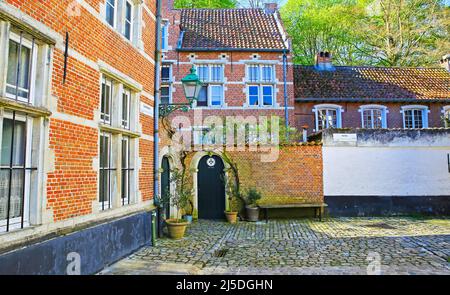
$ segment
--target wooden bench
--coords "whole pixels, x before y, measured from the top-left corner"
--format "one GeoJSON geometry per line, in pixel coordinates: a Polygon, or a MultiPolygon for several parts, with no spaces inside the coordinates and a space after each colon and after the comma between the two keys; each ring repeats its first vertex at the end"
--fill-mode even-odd
{"type": "Polygon", "coordinates": [[[324,208],[328,206],[326,203],[295,203],[291,204],[262,204],[257,206],[265,211],[264,212],[266,223],[268,222],[268,210],[271,209],[296,208],[314,208],[315,212],[315,216],[319,218],[320,221],[322,221],[322,213],[324,210],[324,208]]]}

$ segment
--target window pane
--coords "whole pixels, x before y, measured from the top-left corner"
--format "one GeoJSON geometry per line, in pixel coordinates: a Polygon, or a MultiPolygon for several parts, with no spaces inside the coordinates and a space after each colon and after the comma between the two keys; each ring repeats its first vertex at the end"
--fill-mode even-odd
{"type": "Polygon", "coordinates": [[[406,110],[404,111],[405,123],[405,128],[413,128],[413,111],[411,110],[406,110]]]}
{"type": "Polygon", "coordinates": [[[197,106],[207,106],[208,96],[208,90],[207,86],[203,86],[200,91],[199,96],[197,103],[197,106]]]}
{"type": "Polygon", "coordinates": [[[112,85],[108,80],[104,80],[102,84],[102,91],[101,112],[101,118],[104,122],[109,123],[110,121],[110,111],[111,97],[112,85]]]}
{"type": "Polygon", "coordinates": [[[263,89],[263,104],[266,105],[272,105],[273,101],[273,88],[270,86],[264,86],[263,89]]]}
{"type": "Polygon", "coordinates": [[[222,86],[211,86],[211,104],[216,106],[222,104],[222,99],[223,93],[222,86]]]}
{"type": "Polygon", "coordinates": [[[167,82],[169,82],[171,80],[170,77],[170,67],[172,66],[168,65],[163,65],[161,73],[161,77],[162,81],[167,82]]]}
{"type": "Polygon", "coordinates": [[[258,98],[259,100],[259,87],[257,86],[249,86],[249,104],[252,105],[258,105],[259,103],[258,98]]]}
{"type": "MultiPolygon", "coordinates": [[[[26,126],[26,122],[18,121],[16,119],[14,127],[14,138],[13,153],[12,166],[24,166],[24,151],[26,126]]],[[[2,147],[1,154],[1,165],[9,167],[11,163],[11,149],[13,126],[13,120],[5,118],[3,120],[2,140],[1,147],[2,147]]]]}
{"type": "Polygon", "coordinates": [[[414,122],[415,128],[423,128],[423,119],[422,121],[423,115],[423,111],[421,110],[414,110],[414,122]]]}
{"type": "Polygon", "coordinates": [[[259,80],[259,66],[249,66],[248,69],[248,75],[249,81],[254,82],[260,81],[259,80]]]}
{"type": "Polygon", "coordinates": [[[128,204],[129,181],[129,175],[130,171],[128,170],[129,166],[129,139],[125,137],[125,138],[122,139],[122,179],[121,183],[122,199],[122,204],[128,204]]]}
{"type": "Polygon", "coordinates": [[[125,89],[122,95],[122,127],[127,128],[128,128],[129,124],[129,111],[130,98],[131,94],[129,90],[125,89]]]}
{"type": "Polygon", "coordinates": [[[170,102],[170,91],[169,87],[161,87],[161,104],[169,104],[170,102]]]}
{"type": "Polygon", "coordinates": [[[206,66],[199,66],[197,69],[198,74],[199,78],[202,82],[207,82],[208,80],[208,67],[206,66]]]}
{"type": "Polygon", "coordinates": [[[109,166],[109,162],[110,144],[109,137],[106,135],[100,135],[100,170],[99,181],[100,181],[99,188],[99,202],[107,202],[109,199],[109,194],[110,182],[109,175],[110,171],[108,170],[109,166]]]}
{"type": "Polygon", "coordinates": [[[114,19],[115,11],[114,13],[115,7],[115,0],[107,0],[106,7],[106,21],[112,26],[114,26],[114,19]]]}
{"type": "Polygon", "coordinates": [[[222,81],[222,72],[223,68],[220,66],[212,66],[211,68],[211,72],[212,78],[211,76],[211,81],[218,82],[222,81]]]}
{"type": "Polygon", "coordinates": [[[270,66],[264,66],[263,69],[263,81],[266,82],[271,82],[273,80],[272,75],[272,67],[270,66]]]}
{"type": "Polygon", "coordinates": [[[9,44],[8,62],[7,79],[7,85],[6,89],[9,94],[16,95],[16,86],[20,87],[19,88],[17,95],[24,98],[28,98],[29,89],[29,78],[31,62],[31,49],[27,47],[22,46],[20,50],[20,72],[18,81],[17,79],[17,73],[19,58],[19,50],[20,44],[10,39],[9,44]]]}

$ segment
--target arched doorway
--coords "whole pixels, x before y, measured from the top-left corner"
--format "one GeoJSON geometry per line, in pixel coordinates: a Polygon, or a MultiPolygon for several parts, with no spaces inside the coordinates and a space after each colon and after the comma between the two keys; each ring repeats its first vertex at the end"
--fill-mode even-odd
{"type": "MultiPolygon", "coordinates": [[[[167,195],[170,191],[170,165],[169,158],[165,156],[164,156],[162,160],[161,166],[162,170],[161,177],[161,196],[163,197],[167,195]]],[[[163,213],[164,213],[166,218],[170,218],[170,204],[165,203],[167,204],[164,204],[163,213]]]]}
{"type": "Polygon", "coordinates": [[[198,193],[198,219],[223,219],[225,208],[225,201],[224,164],[222,160],[219,156],[205,156],[199,161],[197,179],[198,187],[197,189],[198,193]]]}

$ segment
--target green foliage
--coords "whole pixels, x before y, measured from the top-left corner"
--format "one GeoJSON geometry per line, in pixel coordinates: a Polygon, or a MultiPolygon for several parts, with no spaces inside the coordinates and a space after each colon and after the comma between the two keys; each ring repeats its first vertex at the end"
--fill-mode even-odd
{"type": "Polygon", "coordinates": [[[237,0],[175,0],[174,7],[177,8],[235,8],[237,4],[237,0]]]}
{"type": "Polygon", "coordinates": [[[191,199],[193,195],[193,190],[191,186],[187,183],[185,175],[185,170],[180,171],[176,169],[172,171],[170,179],[170,183],[173,183],[175,187],[174,190],[167,190],[166,194],[162,196],[161,201],[163,207],[167,205],[174,206],[177,210],[178,214],[177,219],[180,220],[180,210],[189,211],[189,207],[191,209],[192,203],[191,199]]]}
{"type": "Polygon", "coordinates": [[[256,206],[257,202],[262,198],[262,194],[255,188],[249,188],[246,192],[245,197],[246,205],[249,206],[256,206]]]}
{"type": "Polygon", "coordinates": [[[323,0],[319,1],[311,0],[289,0],[281,11],[283,20],[293,43],[294,59],[296,63],[308,65],[314,63],[315,54],[320,51],[330,51],[333,55],[333,62],[338,65],[369,65],[392,66],[423,66],[438,65],[439,60],[447,51],[450,46],[450,8],[445,6],[445,0],[323,0]]]}

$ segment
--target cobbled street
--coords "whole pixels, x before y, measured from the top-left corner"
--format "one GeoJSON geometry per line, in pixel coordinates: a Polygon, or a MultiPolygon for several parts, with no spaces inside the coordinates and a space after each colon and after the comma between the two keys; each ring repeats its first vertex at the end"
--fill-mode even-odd
{"type": "Polygon", "coordinates": [[[176,241],[166,238],[158,239],[155,247],[144,248],[127,258],[111,266],[100,273],[108,275],[129,274],[290,274],[444,274],[450,274],[450,219],[380,218],[333,218],[321,222],[309,219],[271,220],[267,224],[263,222],[254,223],[240,222],[235,225],[217,221],[198,221],[189,226],[185,239],[176,241]]]}

